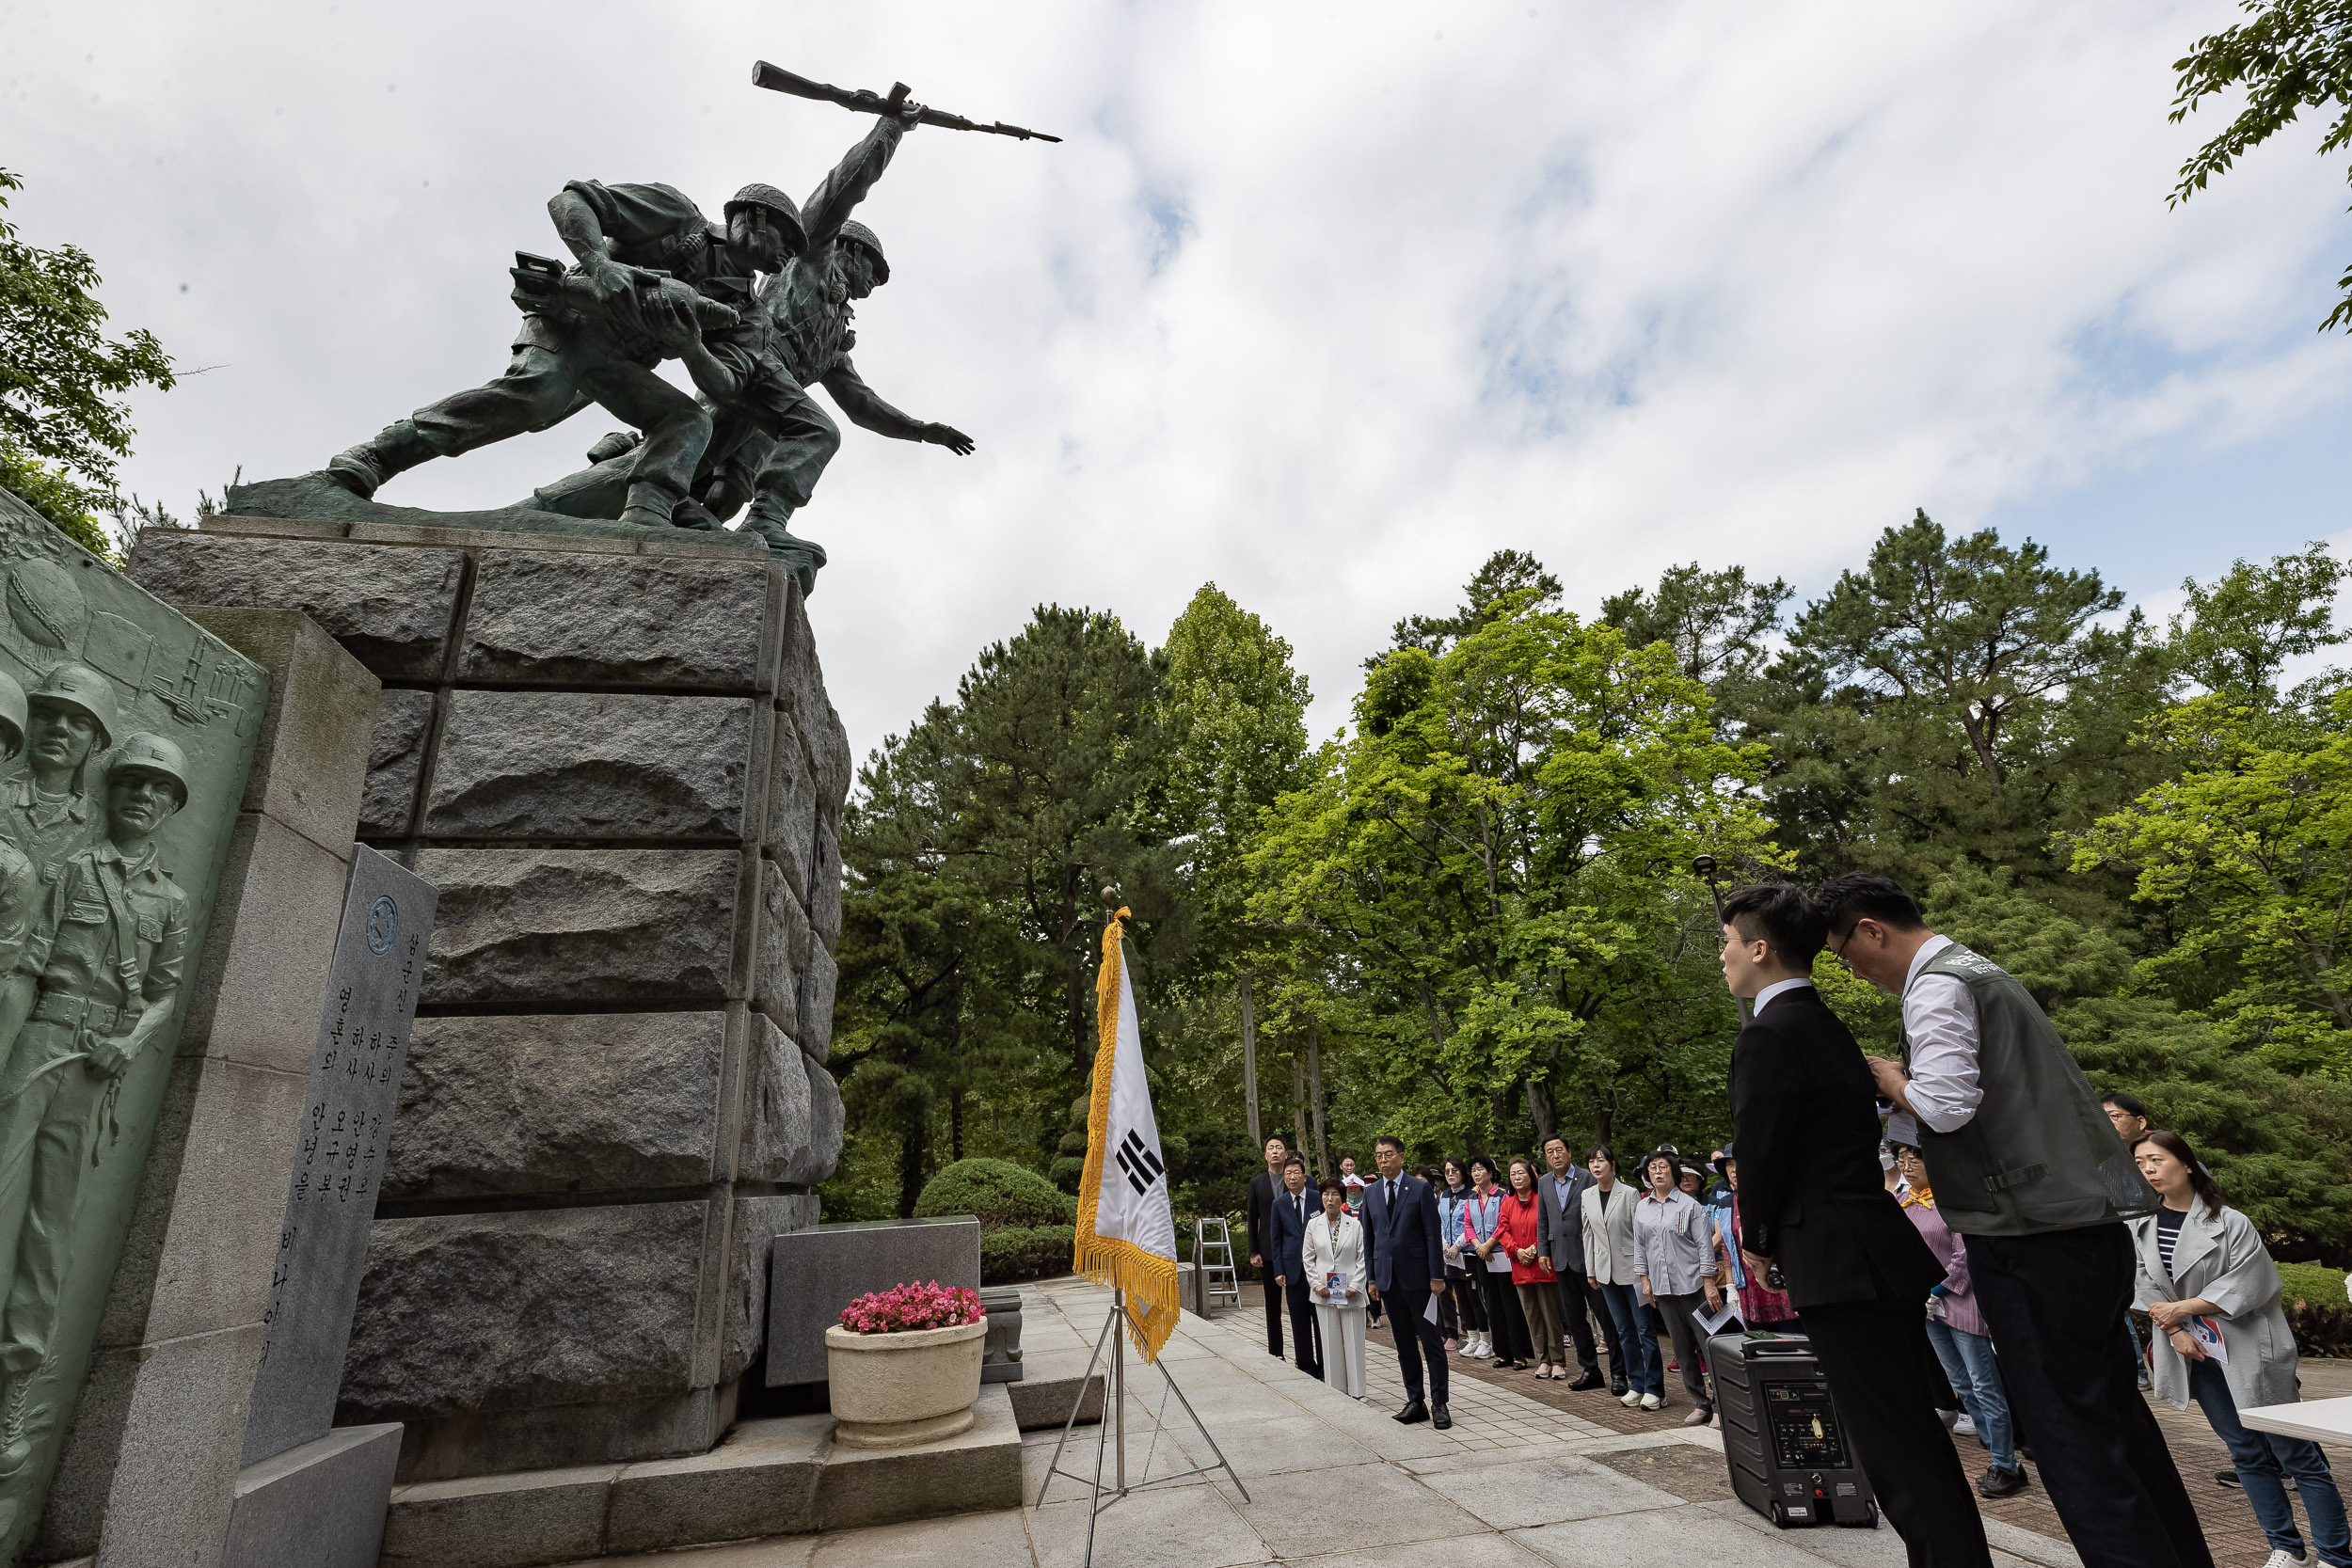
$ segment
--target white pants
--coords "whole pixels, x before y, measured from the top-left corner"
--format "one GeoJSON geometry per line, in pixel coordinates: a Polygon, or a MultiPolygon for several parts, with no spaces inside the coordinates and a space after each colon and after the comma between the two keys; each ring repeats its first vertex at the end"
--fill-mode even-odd
{"type": "Polygon", "coordinates": [[[1323,1370],[1326,1383],[1350,1397],[1362,1398],[1366,1392],[1365,1351],[1367,1314],[1365,1306],[1335,1306],[1320,1303],[1315,1307],[1323,1349],[1323,1370]]]}

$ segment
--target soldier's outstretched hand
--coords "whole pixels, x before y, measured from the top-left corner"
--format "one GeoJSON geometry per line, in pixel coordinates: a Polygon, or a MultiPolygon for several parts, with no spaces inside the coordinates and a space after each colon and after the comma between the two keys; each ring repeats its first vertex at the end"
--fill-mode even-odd
{"type": "Polygon", "coordinates": [[[925,425],[922,438],[926,443],[943,446],[958,455],[970,455],[975,450],[975,443],[972,437],[949,425],[935,422],[925,425]]]}

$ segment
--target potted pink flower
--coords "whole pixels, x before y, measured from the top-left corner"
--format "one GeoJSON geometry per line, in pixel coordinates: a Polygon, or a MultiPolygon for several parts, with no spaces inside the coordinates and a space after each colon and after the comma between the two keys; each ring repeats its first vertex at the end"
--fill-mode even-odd
{"type": "Polygon", "coordinates": [[[930,1283],[906,1283],[852,1300],[826,1334],[831,1408],[836,1422],[835,1440],[851,1448],[882,1449],[943,1439],[969,1429],[979,1390],[987,1323],[977,1294],[973,1290],[930,1283]]]}

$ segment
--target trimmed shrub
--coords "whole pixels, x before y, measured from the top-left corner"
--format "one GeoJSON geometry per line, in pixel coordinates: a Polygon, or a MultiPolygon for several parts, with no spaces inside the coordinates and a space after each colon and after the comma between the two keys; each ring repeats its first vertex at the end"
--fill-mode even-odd
{"type": "Polygon", "coordinates": [[[1071,1273],[1075,1243],[1075,1225],[1052,1225],[1030,1228],[1000,1229],[981,1236],[981,1277],[984,1285],[1002,1285],[1071,1273]]]}
{"type": "Polygon", "coordinates": [[[2300,1354],[2323,1356],[2352,1356],[2352,1301],[2347,1301],[2344,1272],[2316,1263],[2280,1263],[2282,1290],[2282,1303],[2300,1354]]]}
{"type": "Polygon", "coordinates": [[[1075,1224],[1078,1202],[1034,1171],[1000,1159],[973,1158],[958,1162],[938,1172],[924,1187],[913,1211],[917,1218],[972,1214],[979,1220],[984,1238],[994,1232],[1075,1224]]]}

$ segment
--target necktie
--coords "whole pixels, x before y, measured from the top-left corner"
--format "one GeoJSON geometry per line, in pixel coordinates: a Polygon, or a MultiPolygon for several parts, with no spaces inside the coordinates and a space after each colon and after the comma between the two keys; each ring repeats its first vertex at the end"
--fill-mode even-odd
{"type": "Polygon", "coordinates": [[[1395,1214],[1396,1199],[1396,1181],[1391,1178],[1386,1184],[1386,1205],[1391,1216],[1395,1214]]]}

